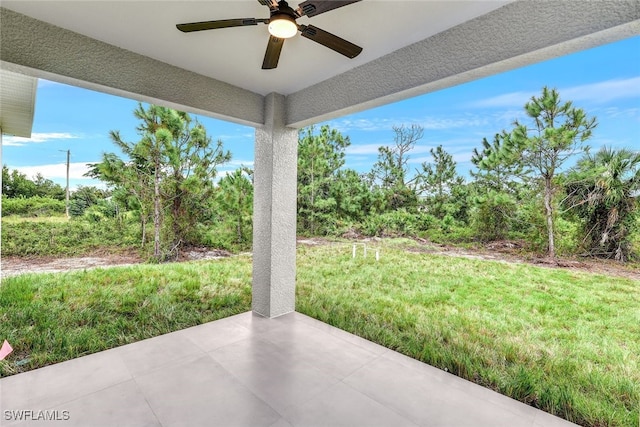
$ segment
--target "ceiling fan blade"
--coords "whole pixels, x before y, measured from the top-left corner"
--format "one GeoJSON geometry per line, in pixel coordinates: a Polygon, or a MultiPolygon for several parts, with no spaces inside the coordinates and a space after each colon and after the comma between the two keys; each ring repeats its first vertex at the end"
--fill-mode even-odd
{"type": "Polygon", "coordinates": [[[353,58],[360,54],[362,50],[362,48],[352,43],[330,33],[314,26],[299,25],[302,37],[304,37],[314,41],[335,51],[349,58],[353,58]]]}
{"type": "Polygon", "coordinates": [[[268,6],[271,10],[277,9],[278,5],[278,0],[258,0],[259,3],[265,6],[268,6]]]}
{"type": "Polygon", "coordinates": [[[272,36],[270,37],[265,54],[263,62],[262,69],[275,69],[278,63],[280,55],[285,39],[272,36]]]}
{"type": "Polygon", "coordinates": [[[246,18],[242,19],[232,19],[208,21],[180,24],[176,25],[177,29],[183,32],[190,32],[206,30],[225,28],[244,26],[256,25],[259,23],[265,23],[269,20],[265,19],[246,18]]]}
{"type": "Polygon", "coordinates": [[[300,16],[305,16],[312,17],[331,10],[354,3],[361,1],[362,0],[307,0],[299,4],[298,12],[300,16]]]}

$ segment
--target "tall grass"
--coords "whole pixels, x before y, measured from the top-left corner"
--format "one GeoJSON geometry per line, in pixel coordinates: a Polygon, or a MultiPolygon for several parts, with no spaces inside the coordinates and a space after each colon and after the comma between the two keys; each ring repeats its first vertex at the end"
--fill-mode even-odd
{"type": "Polygon", "coordinates": [[[116,219],[105,219],[98,222],[94,222],[82,219],[69,219],[59,217],[29,218],[3,217],[2,222],[1,245],[3,256],[74,256],[86,254],[98,249],[129,248],[139,247],[139,227],[136,223],[129,221],[120,221],[116,219]]]}
{"type": "Polygon", "coordinates": [[[251,263],[244,257],[235,257],[230,259],[196,263],[153,265],[99,269],[58,274],[30,274],[4,279],[0,288],[0,337],[8,340],[13,346],[15,354],[8,361],[0,361],[0,376],[5,376],[137,341],[250,310],[251,294],[251,263]],[[22,365],[16,365],[16,361],[27,361],[22,365]]]}
{"type": "Polygon", "coordinates": [[[373,260],[371,247],[368,259],[351,257],[351,247],[299,248],[297,310],[318,319],[562,417],[571,421],[590,426],[637,426],[640,397],[640,282],[579,272],[410,252],[384,245],[380,262],[373,260]]]}

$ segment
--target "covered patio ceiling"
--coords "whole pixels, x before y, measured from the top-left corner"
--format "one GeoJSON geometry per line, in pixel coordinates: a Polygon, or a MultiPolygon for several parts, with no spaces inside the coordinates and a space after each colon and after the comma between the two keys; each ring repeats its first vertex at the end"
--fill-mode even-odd
{"type": "Polygon", "coordinates": [[[4,0],[1,12],[1,68],[164,105],[253,126],[264,124],[264,96],[272,92],[286,96],[286,126],[299,127],[436,90],[531,63],[638,34],[640,30],[640,9],[638,0],[583,1],[441,0],[389,1],[365,0],[310,18],[300,17],[297,24],[312,24],[361,46],[364,50],[355,59],[349,59],[298,35],[286,41],[276,70],[262,70],[261,65],[268,38],[267,25],[221,29],[185,34],[175,28],[176,23],[235,18],[267,18],[270,10],[255,0],[215,1],[24,1],[4,0]]]}
{"type": "Polygon", "coordinates": [[[37,79],[26,75],[13,73],[5,70],[0,69],[0,134],[5,134],[22,137],[30,137],[33,124],[37,83],[37,79]]]}

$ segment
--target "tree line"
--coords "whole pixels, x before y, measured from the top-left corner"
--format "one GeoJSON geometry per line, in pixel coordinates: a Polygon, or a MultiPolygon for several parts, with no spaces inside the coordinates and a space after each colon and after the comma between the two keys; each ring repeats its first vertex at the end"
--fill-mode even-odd
{"type": "Polygon", "coordinates": [[[558,251],[558,235],[562,254],[586,254],[624,261],[637,254],[639,240],[640,152],[626,149],[615,150],[605,147],[592,154],[587,144],[598,122],[570,102],[563,102],[557,90],[544,87],[540,95],[525,103],[526,122],[515,121],[512,128],[496,133],[491,142],[485,138],[472,154],[471,181],[458,175],[453,157],[440,145],[430,150],[432,160],[411,171],[409,159],[416,144],[425,134],[420,126],[394,126],[394,143],[379,148],[378,157],[370,172],[362,174],[344,168],[345,150],[350,144],[349,138],[326,126],[317,131],[312,127],[302,131],[299,145],[298,178],[298,229],[311,234],[339,234],[349,228],[366,235],[401,235],[426,237],[439,241],[485,242],[506,239],[518,239],[554,259],[558,251]],[[565,169],[570,160],[576,160],[575,166],[565,169]]]}
{"type": "MultiPolygon", "coordinates": [[[[534,97],[524,106],[526,120],[479,142],[479,147],[473,150],[471,179],[458,175],[455,161],[442,145],[430,149],[431,160],[412,169],[411,154],[425,133],[421,126],[394,126],[394,143],[379,147],[376,163],[365,174],[345,167],[346,150],[351,144],[349,137],[329,126],[309,127],[299,131],[298,158],[298,234],[314,236],[342,236],[346,235],[423,237],[438,242],[487,242],[507,239],[523,242],[530,250],[555,255],[585,254],[624,261],[638,255],[640,241],[638,199],[640,192],[640,151],[604,148],[592,154],[587,145],[598,121],[570,102],[563,102],[556,90],[544,87],[540,96],[534,97]],[[576,165],[565,167],[572,159],[576,165]]],[[[124,141],[117,130],[109,135],[122,154],[104,153],[100,162],[92,165],[87,175],[105,182],[108,191],[85,186],[71,194],[73,216],[114,217],[139,222],[139,243],[149,251],[152,259],[160,261],[175,257],[182,247],[193,245],[221,246],[238,249],[250,249],[252,232],[253,172],[246,166],[219,177],[218,169],[232,158],[220,140],[213,142],[203,125],[185,113],[158,106],[139,104],[133,113],[139,121],[137,141],[124,141]]],[[[65,190],[40,176],[33,181],[3,167],[3,198],[46,197],[63,201],[65,190]]]]}

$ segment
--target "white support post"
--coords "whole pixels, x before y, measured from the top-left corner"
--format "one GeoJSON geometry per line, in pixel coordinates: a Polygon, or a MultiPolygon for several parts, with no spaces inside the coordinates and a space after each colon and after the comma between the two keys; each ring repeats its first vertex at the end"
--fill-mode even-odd
{"type": "Polygon", "coordinates": [[[265,97],[265,125],[255,130],[254,196],[253,233],[253,273],[252,308],[255,313],[271,318],[295,311],[296,242],[297,156],[298,130],[285,126],[285,99],[283,95],[271,93],[265,97]]]}

